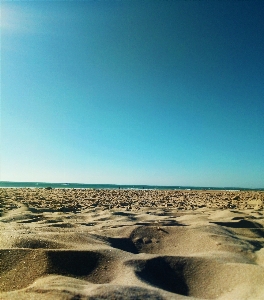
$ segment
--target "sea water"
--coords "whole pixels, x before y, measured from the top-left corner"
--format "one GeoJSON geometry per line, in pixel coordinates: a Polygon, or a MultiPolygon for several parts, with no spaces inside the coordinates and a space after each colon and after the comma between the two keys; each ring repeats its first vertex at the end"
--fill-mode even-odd
{"type": "Polygon", "coordinates": [[[241,190],[253,190],[264,191],[264,188],[257,188],[253,189],[249,188],[231,187],[208,187],[186,186],[172,186],[150,185],[140,185],[106,184],[94,184],[72,183],[61,183],[39,182],[18,182],[4,181],[0,181],[0,188],[44,188],[48,187],[55,188],[62,188],[85,189],[149,189],[154,190],[152,189],[161,190],[228,190],[232,191],[241,190]]]}

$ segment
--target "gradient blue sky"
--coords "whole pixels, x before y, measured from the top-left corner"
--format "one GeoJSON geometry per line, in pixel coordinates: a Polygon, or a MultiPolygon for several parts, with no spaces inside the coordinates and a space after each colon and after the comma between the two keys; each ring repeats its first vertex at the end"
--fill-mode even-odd
{"type": "Polygon", "coordinates": [[[142,0],[96,1],[1,1],[1,155],[0,180],[97,183],[216,186],[264,187],[264,1],[182,1],[142,0]]]}

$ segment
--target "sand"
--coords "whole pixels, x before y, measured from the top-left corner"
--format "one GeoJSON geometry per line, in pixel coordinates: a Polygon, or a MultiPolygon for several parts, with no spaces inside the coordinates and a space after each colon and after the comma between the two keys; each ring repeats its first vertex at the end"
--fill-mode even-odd
{"type": "Polygon", "coordinates": [[[175,299],[183,300],[194,299],[264,299],[264,213],[263,208],[264,192],[216,191],[188,191],[61,189],[13,189],[0,188],[0,299],[35,299],[39,300],[54,299],[175,299]]]}

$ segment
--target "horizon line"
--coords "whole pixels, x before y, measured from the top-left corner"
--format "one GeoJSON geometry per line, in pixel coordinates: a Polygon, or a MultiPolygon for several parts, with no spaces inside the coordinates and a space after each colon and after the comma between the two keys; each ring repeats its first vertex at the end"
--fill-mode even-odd
{"type": "Polygon", "coordinates": [[[239,189],[258,190],[264,190],[264,187],[253,188],[236,186],[210,186],[184,185],[170,185],[150,184],[126,184],[106,183],[88,183],[68,182],[57,182],[37,181],[18,181],[0,180],[0,183],[24,183],[53,184],[67,184],[86,185],[102,185],[121,186],[137,186],[148,187],[146,186],[152,187],[156,187],[154,186],[161,187],[184,187],[189,188],[187,187],[196,188],[207,188],[214,189],[212,188],[222,189],[220,188],[226,189],[230,188],[235,189],[239,189]]]}

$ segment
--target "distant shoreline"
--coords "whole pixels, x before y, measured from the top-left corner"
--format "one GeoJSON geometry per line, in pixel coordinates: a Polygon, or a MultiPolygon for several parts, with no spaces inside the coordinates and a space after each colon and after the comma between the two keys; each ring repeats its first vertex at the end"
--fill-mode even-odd
{"type": "Polygon", "coordinates": [[[214,191],[212,190],[221,191],[264,191],[264,188],[252,188],[230,187],[208,187],[186,186],[176,186],[178,185],[173,186],[153,185],[129,185],[119,184],[121,185],[115,184],[94,184],[72,183],[61,183],[39,182],[22,182],[4,181],[0,181],[0,188],[45,188],[49,187],[51,188],[88,189],[134,189],[139,190],[143,189],[150,190],[195,190],[199,191],[204,190],[214,191]]]}

